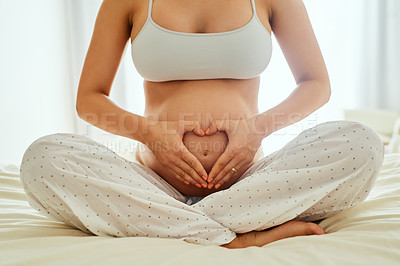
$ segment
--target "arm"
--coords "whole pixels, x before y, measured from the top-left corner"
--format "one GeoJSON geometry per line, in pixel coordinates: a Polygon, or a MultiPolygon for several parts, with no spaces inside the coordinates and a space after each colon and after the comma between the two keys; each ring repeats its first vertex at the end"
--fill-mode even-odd
{"type": "Polygon", "coordinates": [[[273,31],[278,41],[288,63],[297,84],[296,88],[283,102],[269,110],[245,121],[224,121],[215,127],[219,130],[227,132],[229,143],[225,151],[214,165],[209,175],[210,184],[220,186],[237,172],[241,173],[249,167],[263,139],[275,131],[285,127],[303,119],[326,103],[330,96],[330,84],[327,70],[305,8],[301,0],[269,0],[269,20],[273,31]],[[234,166],[236,172],[231,170],[234,166]]]}
{"type": "Polygon", "coordinates": [[[265,137],[276,131],[303,119],[322,106],[329,100],[331,91],[329,79],[325,64],[305,8],[302,0],[271,0],[271,17],[270,21],[272,29],[284,54],[295,79],[297,86],[293,92],[282,102],[278,105],[267,111],[259,115],[257,119],[257,128],[265,133],[265,137]]]}
{"type": "Polygon", "coordinates": [[[104,0],[98,13],[90,45],[85,60],[79,85],[76,106],[78,116],[93,125],[113,134],[119,135],[139,141],[146,144],[163,166],[170,171],[172,175],[186,184],[198,185],[206,183],[201,176],[207,176],[207,173],[196,157],[187,150],[182,141],[184,132],[191,131],[202,135],[199,123],[182,125],[178,122],[157,121],[128,112],[111,101],[109,97],[112,83],[120,63],[123,52],[131,33],[132,24],[131,19],[135,1],[125,0],[104,0]]]}
{"type": "Polygon", "coordinates": [[[142,124],[144,118],[128,112],[117,106],[109,97],[112,84],[120,63],[123,51],[130,37],[131,23],[130,19],[132,7],[128,6],[124,1],[120,1],[104,0],[98,13],[90,45],[87,53],[82,71],[77,95],[76,108],[79,117],[91,124],[113,134],[124,136],[142,142],[143,139],[138,129],[142,124]]]}

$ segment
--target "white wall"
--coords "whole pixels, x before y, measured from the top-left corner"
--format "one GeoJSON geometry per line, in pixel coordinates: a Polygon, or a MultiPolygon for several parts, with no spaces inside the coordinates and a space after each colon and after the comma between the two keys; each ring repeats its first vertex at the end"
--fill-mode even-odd
{"type": "Polygon", "coordinates": [[[73,132],[73,123],[70,113],[75,112],[71,88],[70,71],[69,65],[64,63],[68,61],[69,45],[65,28],[65,22],[64,1],[44,0],[0,0],[0,23],[1,27],[0,56],[0,114],[1,124],[0,137],[0,162],[13,163],[20,163],[21,157],[27,146],[36,139],[44,135],[57,132],[73,132]]]}

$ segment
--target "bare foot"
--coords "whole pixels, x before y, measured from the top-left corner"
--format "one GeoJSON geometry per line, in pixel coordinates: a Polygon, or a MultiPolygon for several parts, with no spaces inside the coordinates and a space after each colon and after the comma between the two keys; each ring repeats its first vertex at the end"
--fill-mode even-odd
{"type": "Polygon", "coordinates": [[[243,248],[251,246],[256,246],[260,247],[272,242],[282,239],[298,236],[313,235],[321,235],[325,233],[323,229],[318,225],[314,223],[309,222],[295,221],[290,221],[283,224],[265,231],[254,231],[242,234],[237,234],[237,236],[232,242],[220,246],[230,248],[243,248]]]}

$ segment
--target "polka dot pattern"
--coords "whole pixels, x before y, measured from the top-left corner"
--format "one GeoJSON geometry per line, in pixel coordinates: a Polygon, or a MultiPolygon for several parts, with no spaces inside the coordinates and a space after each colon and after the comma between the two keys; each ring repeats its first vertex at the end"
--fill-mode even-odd
{"type": "Polygon", "coordinates": [[[43,214],[89,233],[97,235],[109,235],[119,237],[138,236],[172,238],[181,238],[202,239],[215,243],[221,244],[229,242],[236,236],[231,230],[212,220],[200,211],[186,204],[187,198],[149,168],[135,162],[131,162],[119,156],[101,144],[83,136],[68,134],[54,134],[37,139],[25,152],[21,166],[21,180],[31,206],[43,214]]]}
{"type": "Polygon", "coordinates": [[[329,217],[341,211],[355,206],[365,200],[375,181],[383,160],[384,150],[383,144],[375,132],[365,125],[351,121],[333,121],[324,123],[304,131],[280,150],[263,158],[248,169],[246,173],[233,185],[228,189],[211,195],[197,202],[192,206],[202,211],[214,220],[229,228],[236,233],[242,233],[257,230],[263,230],[283,223],[290,220],[314,221],[329,217]]]}
{"type": "Polygon", "coordinates": [[[72,134],[54,134],[40,138],[30,145],[24,155],[21,165],[21,180],[31,205],[41,213],[95,235],[109,235],[118,237],[139,236],[183,239],[195,243],[207,243],[222,244],[230,242],[239,233],[269,228],[293,219],[308,221],[318,220],[357,205],[365,199],[373,185],[383,159],[383,145],[373,130],[360,123],[348,121],[333,121],[318,125],[303,132],[280,150],[263,158],[255,164],[230,188],[204,197],[190,197],[183,195],[149,168],[135,162],[131,162],[119,156],[104,146],[86,137],[72,134]]]}

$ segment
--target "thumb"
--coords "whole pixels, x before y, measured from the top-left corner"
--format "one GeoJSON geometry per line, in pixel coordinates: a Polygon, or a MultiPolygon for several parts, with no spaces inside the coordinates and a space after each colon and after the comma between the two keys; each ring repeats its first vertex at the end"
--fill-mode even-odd
{"type": "Polygon", "coordinates": [[[229,120],[219,120],[217,121],[216,122],[216,126],[217,130],[222,131],[227,131],[228,128],[229,130],[229,120]]]}
{"type": "Polygon", "coordinates": [[[217,121],[214,120],[210,121],[210,122],[209,126],[205,132],[205,134],[209,136],[215,134],[218,130],[216,123],[216,122],[217,121]]]}
{"type": "Polygon", "coordinates": [[[204,136],[205,134],[204,130],[201,127],[199,122],[197,121],[193,121],[190,123],[185,124],[184,129],[185,132],[190,131],[194,132],[196,135],[200,136],[204,136]]]}

